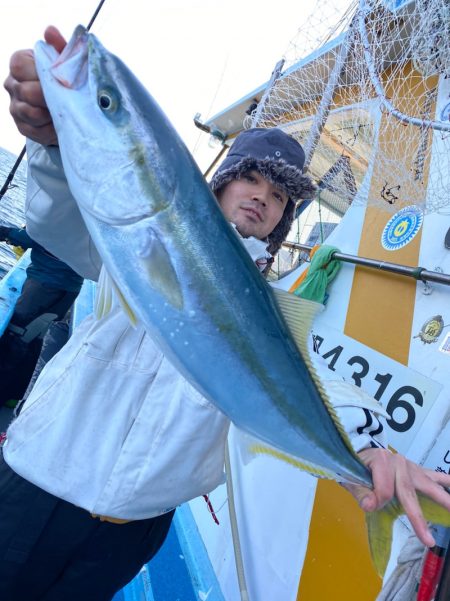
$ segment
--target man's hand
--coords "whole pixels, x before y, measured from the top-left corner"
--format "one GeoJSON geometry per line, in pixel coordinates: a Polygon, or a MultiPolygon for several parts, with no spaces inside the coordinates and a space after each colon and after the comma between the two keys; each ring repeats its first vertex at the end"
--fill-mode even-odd
{"type": "Polygon", "coordinates": [[[394,454],[382,449],[365,449],[359,453],[360,459],[371,469],[374,486],[373,490],[359,485],[345,483],[344,487],[354,496],[363,510],[368,512],[380,509],[395,496],[403,507],[416,534],[423,544],[429,547],[434,546],[435,542],[420,508],[416,493],[420,492],[432,499],[450,512],[450,495],[443,487],[450,488],[450,475],[425,469],[410,461],[400,454],[394,454]]]}
{"type": "MultiPolygon", "coordinates": [[[[57,144],[57,137],[50,114],[47,107],[35,67],[34,54],[32,50],[20,50],[13,54],[10,61],[10,72],[4,83],[4,87],[10,95],[10,112],[20,133],[41,144],[46,145],[57,144]]],[[[44,35],[46,42],[50,44],[59,52],[65,47],[66,43],[59,31],[51,25],[46,30],[44,35]]]]}

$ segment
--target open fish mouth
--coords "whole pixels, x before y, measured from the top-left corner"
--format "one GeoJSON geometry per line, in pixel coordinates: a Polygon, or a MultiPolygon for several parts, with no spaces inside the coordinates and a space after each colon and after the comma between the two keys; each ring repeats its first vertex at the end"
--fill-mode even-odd
{"type": "MultiPolygon", "coordinates": [[[[86,29],[80,24],[76,29],[74,34],[66,46],[51,67],[51,72],[54,78],[62,85],[67,88],[73,89],[77,89],[85,84],[88,76],[88,42],[89,36],[86,29]]],[[[54,59],[47,53],[50,59],[54,59]]]]}

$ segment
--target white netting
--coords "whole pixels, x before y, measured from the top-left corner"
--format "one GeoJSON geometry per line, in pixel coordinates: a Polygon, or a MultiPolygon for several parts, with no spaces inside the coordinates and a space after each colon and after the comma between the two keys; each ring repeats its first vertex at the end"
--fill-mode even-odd
{"type": "Polygon", "coordinates": [[[427,16],[422,26],[413,31],[411,37],[411,45],[415,50],[413,56],[413,62],[414,66],[422,75],[426,77],[437,74],[444,74],[447,78],[450,74],[450,47],[449,43],[450,35],[450,5],[448,0],[417,0],[416,4],[418,14],[427,16]]]}
{"type": "Polygon", "coordinates": [[[283,73],[257,108],[247,119],[245,126],[281,126],[305,146],[310,173],[319,184],[322,204],[341,216],[352,202],[367,202],[393,212],[408,204],[419,205],[425,211],[450,212],[449,152],[450,148],[450,83],[445,82],[450,73],[450,0],[419,0],[408,2],[400,0],[363,0],[340,8],[335,0],[318,0],[310,16],[288,48],[283,73]],[[364,177],[374,156],[372,177],[364,177]]]}

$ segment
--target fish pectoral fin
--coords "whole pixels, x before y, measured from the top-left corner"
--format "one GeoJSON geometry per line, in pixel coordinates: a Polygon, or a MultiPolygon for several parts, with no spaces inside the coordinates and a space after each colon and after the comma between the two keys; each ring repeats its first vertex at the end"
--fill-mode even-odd
{"type": "Polygon", "coordinates": [[[97,319],[100,319],[110,312],[113,304],[113,295],[115,295],[125,313],[128,317],[132,325],[136,327],[137,319],[133,311],[126,300],[120,289],[108,273],[104,265],[101,270],[97,286],[97,295],[96,295],[94,311],[97,319]]]}
{"type": "MultiPolygon", "coordinates": [[[[405,513],[400,504],[394,500],[382,509],[382,510],[366,514],[366,522],[367,526],[370,550],[373,562],[377,571],[380,576],[384,575],[390,556],[394,521],[401,515],[405,513]]],[[[430,498],[418,492],[417,496],[422,512],[426,520],[435,524],[450,527],[450,512],[430,498]]]]}
{"type": "Polygon", "coordinates": [[[183,295],[176,271],[165,245],[161,242],[157,236],[153,236],[150,241],[144,256],[140,256],[140,264],[147,274],[151,285],[172,306],[179,310],[183,310],[184,302],[183,295]]]}

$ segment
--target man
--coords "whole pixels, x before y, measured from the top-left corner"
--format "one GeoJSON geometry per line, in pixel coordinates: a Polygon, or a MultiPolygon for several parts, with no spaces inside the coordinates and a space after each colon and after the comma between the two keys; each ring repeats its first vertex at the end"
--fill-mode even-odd
{"type": "Polygon", "coordinates": [[[83,278],[30,237],[24,228],[0,225],[0,239],[25,250],[31,248],[31,261],[26,271],[27,276],[7,329],[0,340],[0,375],[2,384],[0,392],[0,404],[8,401],[21,399],[32,375],[44,336],[51,321],[63,319],[77,297],[83,282],[83,278]]]}
{"type": "MultiPolygon", "coordinates": [[[[18,419],[10,426],[0,469],[0,492],[6,500],[0,513],[0,543],[5,559],[0,562],[0,598],[16,601],[25,599],[45,601],[108,600],[158,551],[167,533],[176,505],[211,490],[222,481],[224,448],[229,423],[225,417],[184,380],[154,344],[139,322],[134,330],[119,305],[114,305],[110,313],[99,320],[87,316],[66,345],[43,370],[18,419]]],[[[255,262],[263,267],[280,246],[291,225],[296,200],[312,193],[311,183],[303,174],[304,154],[300,145],[280,130],[249,130],[239,136],[211,183],[226,217],[232,221],[255,262]]],[[[65,181],[53,126],[38,82],[31,50],[15,53],[5,85],[11,96],[11,112],[20,131],[30,138],[28,149],[29,168],[27,226],[32,234],[85,277],[97,278],[102,265],[65,181]]],[[[423,543],[434,544],[414,496],[416,489],[423,492],[450,509],[450,499],[441,485],[450,485],[450,476],[431,473],[382,449],[366,449],[361,454],[374,473],[374,492],[358,486],[352,490],[366,511],[381,507],[395,492],[404,505],[423,543]]],[[[66,44],[56,29],[48,28],[45,39],[60,51],[66,44]]]]}

